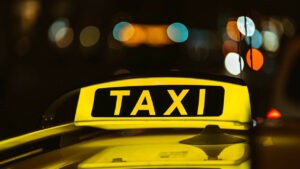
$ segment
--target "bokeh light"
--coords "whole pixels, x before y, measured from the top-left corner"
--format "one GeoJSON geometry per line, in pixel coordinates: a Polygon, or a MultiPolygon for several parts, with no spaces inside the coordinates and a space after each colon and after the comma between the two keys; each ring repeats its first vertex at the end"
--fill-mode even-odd
{"type": "Polygon", "coordinates": [[[254,35],[253,33],[252,37],[246,37],[245,40],[248,45],[251,45],[252,48],[260,48],[262,46],[263,40],[261,33],[257,30],[255,30],[254,35]],[[251,38],[251,42],[250,40],[251,38]]]}
{"type": "Polygon", "coordinates": [[[222,52],[225,57],[228,53],[233,52],[237,53],[238,51],[238,46],[237,42],[231,40],[227,40],[223,42],[222,48],[222,52]]]}
{"type": "Polygon", "coordinates": [[[59,19],[52,23],[52,24],[49,29],[48,34],[49,39],[53,42],[55,42],[61,40],[56,38],[62,38],[63,36],[61,33],[60,36],[55,35],[60,31],[60,30],[68,27],[69,26],[69,22],[68,19],[64,18],[61,18],[59,19]]]}
{"type": "Polygon", "coordinates": [[[120,41],[124,42],[122,41],[126,41],[128,40],[134,35],[135,31],[134,27],[132,26],[133,25],[127,22],[123,21],[118,23],[117,23],[114,28],[113,31],[113,36],[116,40],[120,41]]]}
{"type": "Polygon", "coordinates": [[[266,115],[266,118],[269,119],[279,119],[283,116],[282,115],[277,109],[273,108],[271,109],[270,109],[266,115]]]}
{"type": "Polygon", "coordinates": [[[247,51],[246,57],[246,61],[249,67],[254,70],[257,71],[261,69],[264,63],[264,58],[263,54],[257,49],[253,48],[247,51]]]}
{"type": "Polygon", "coordinates": [[[294,36],[296,32],[295,24],[294,23],[291,19],[287,18],[284,18],[282,21],[283,26],[284,30],[284,34],[288,37],[290,38],[294,36]]]}
{"type": "Polygon", "coordinates": [[[284,32],[284,28],[282,22],[278,19],[274,18],[270,18],[270,20],[268,22],[269,30],[275,33],[276,35],[277,33],[277,36],[281,37],[284,32]]]}
{"type": "Polygon", "coordinates": [[[69,23],[68,19],[64,18],[59,18],[61,19],[56,20],[50,27],[48,31],[48,33],[49,39],[57,45],[57,47],[62,48],[64,48],[68,46],[72,43],[74,35],[72,28],[69,27],[69,23]]]}
{"type": "Polygon", "coordinates": [[[167,28],[167,33],[169,38],[173,41],[178,43],[185,42],[188,38],[189,33],[187,28],[184,24],[177,22],[172,24],[167,28]]]}
{"type": "MultiPolygon", "coordinates": [[[[132,35],[128,40],[122,42],[128,46],[134,47],[141,44],[145,42],[147,37],[147,31],[146,33],[144,29],[141,25],[133,24],[132,25],[132,26],[134,30],[133,34],[132,35]]],[[[131,33],[131,29],[126,29],[130,32],[128,32],[129,36],[131,33]]]]}
{"type": "Polygon", "coordinates": [[[145,31],[146,29],[147,35],[146,44],[153,46],[159,46],[167,44],[170,44],[171,42],[168,37],[167,32],[167,26],[163,25],[148,25],[150,26],[145,26],[145,31]]]}
{"type": "Polygon", "coordinates": [[[39,14],[41,10],[41,2],[38,0],[26,0],[22,1],[18,1],[18,3],[16,3],[15,9],[12,10],[17,13],[20,17],[20,25],[21,31],[26,32],[31,30],[29,29],[32,29],[37,20],[39,14]]]}
{"type": "Polygon", "coordinates": [[[233,20],[231,20],[227,22],[226,27],[226,31],[229,38],[235,41],[239,42],[239,41],[244,39],[244,35],[240,34],[240,33],[237,27],[237,22],[233,20]]]}
{"type": "Polygon", "coordinates": [[[279,40],[278,36],[274,33],[270,31],[262,31],[263,41],[263,48],[268,51],[272,52],[276,52],[278,50],[279,46],[279,40]]]}
{"type": "Polygon", "coordinates": [[[243,35],[248,36],[252,36],[254,33],[255,29],[255,25],[252,19],[246,16],[241,16],[239,17],[238,17],[237,21],[237,25],[238,29],[243,35]]]}
{"type": "Polygon", "coordinates": [[[172,42],[169,38],[167,34],[167,25],[156,25],[136,24],[130,24],[130,26],[122,26],[124,27],[120,29],[120,41],[125,45],[130,47],[134,47],[139,45],[144,44],[151,46],[157,47],[169,44],[173,43],[172,42]]]}
{"type": "Polygon", "coordinates": [[[100,36],[100,32],[98,28],[94,26],[88,26],[84,28],[80,33],[80,37],[79,37],[81,45],[84,47],[90,47],[95,45],[99,40],[100,36]]]}
{"type": "Polygon", "coordinates": [[[69,28],[64,28],[60,29],[57,33],[55,38],[57,39],[56,44],[59,48],[64,48],[68,46],[72,43],[74,36],[74,34],[73,29],[69,28]]]}
{"type": "Polygon", "coordinates": [[[225,60],[225,67],[228,72],[233,75],[237,75],[240,74],[244,67],[244,62],[243,58],[238,55],[240,54],[233,52],[231,52],[227,54],[225,60]]]}
{"type": "MultiPolygon", "coordinates": [[[[277,39],[280,39],[284,33],[284,25],[282,21],[274,17],[272,17],[267,20],[263,20],[261,26],[262,24],[262,30],[270,32],[276,36],[277,36],[277,39]]],[[[272,48],[271,52],[274,52],[272,48]]]]}

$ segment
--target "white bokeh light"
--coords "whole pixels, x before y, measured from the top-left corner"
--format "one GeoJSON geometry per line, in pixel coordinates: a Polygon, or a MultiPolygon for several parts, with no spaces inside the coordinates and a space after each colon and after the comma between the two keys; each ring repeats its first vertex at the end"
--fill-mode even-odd
{"type": "Polygon", "coordinates": [[[278,36],[274,33],[270,31],[264,31],[262,32],[263,40],[263,48],[268,51],[272,52],[276,52],[278,50],[279,46],[279,40],[278,36]]]}
{"type": "Polygon", "coordinates": [[[246,16],[241,16],[239,17],[238,17],[237,21],[237,25],[238,29],[243,35],[248,36],[252,36],[254,34],[255,30],[255,25],[252,19],[246,16]],[[246,26],[245,24],[246,21],[246,26]]]}
{"type": "Polygon", "coordinates": [[[225,60],[225,67],[228,72],[233,75],[237,75],[240,74],[244,67],[244,62],[243,58],[239,56],[240,55],[234,52],[231,52],[227,54],[225,60]]]}
{"type": "Polygon", "coordinates": [[[66,29],[69,25],[69,23],[68,19],[64,18],[61,18],[59,19],[52,23],[52,24],[49,29],[48,33],[49,39],[53,42],[59,41],[60,40],[64,37],[66,33],[66,29]],[[59,35],[57,35],[58,33],[59,31],[59,35]]]}

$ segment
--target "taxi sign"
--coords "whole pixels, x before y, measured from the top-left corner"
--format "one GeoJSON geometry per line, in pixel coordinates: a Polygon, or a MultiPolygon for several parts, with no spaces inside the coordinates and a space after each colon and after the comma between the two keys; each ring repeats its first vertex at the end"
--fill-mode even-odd
{"type": "Polygon", "coordinates": [[[224,95],[224,88],[217,86],[189,86],[185,85],[175,86],[162,86],[157,86],[126,87],[101,89],[96,90],[92,113],[92,117],[133,117],[131,118],[140,117],[163,117],[168,116],[172,117],[191,116],[218,116],[222,114],[224,95]]]}
{"type": "Polygon", "coordinates": [[[187,77],[148,77],[144,78],[137,78],[112,81],[81,88],[75,119],[75,125],[80,126],[89,126],[98,127],[106,129],[120,129],[143,128],[203,128],[207,125],[217,125],[221,128],[230,129],[237,129],[244,130],[248,129],[251,121],[250,103],[247,86],[243,84],[212,80],[187,77]]]}

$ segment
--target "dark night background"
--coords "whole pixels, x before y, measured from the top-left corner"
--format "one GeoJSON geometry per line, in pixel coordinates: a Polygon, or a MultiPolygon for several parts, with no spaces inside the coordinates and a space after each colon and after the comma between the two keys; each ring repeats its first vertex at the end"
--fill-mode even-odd
{"type": "MultiPolygon", "coordinates": [[[[182,22],[189,28],[212,30],[218,32],[217,36],[222,37],[221,30],[225,29],[227,19],[231,17],[237,17],[241,15],[251,16],[256,23],[269,17],[288,18],[293,20],[296,31],[293,36],[281,38],[280,49],[274,53],[265,52],[264,54],[277,57],[272,57],[263,71],[255,72],[246,67],[241,76],[249,86],[254,117],[263,116],[272,106],[276,80],[281,69],[281,64],[285,59],[285,52],[289,42],[299,35],[299,8],[295,1],[233,1],[202,1],[198,0],[176,1],[165,0],[129,1],[119,1],[115,0],[105,1],[87,0],[83,1],[75,0],[62,0],[42,1],[28,0],[38,4],[37,15],[29,29],[22,27],[26,19],[20,11],[22,4],[27,1],[0,1],[0,111],[1,115],[0,122],[0,139],[31,131],[39,128],[42,115],[49,105],[60,96],[71,90],[84,86],[100,82],[112,76],[117,69],[127,69],[134,73],[164,72],[174,69],[196,72],[205,72],[228,75],[224,69],[223,58],[221,49],[210,51],[208,60],[193,60],[186,44],[177,44],[156,48],[143,45],[133,48],[124,46],[112,40],[112,30],[115,24],[123,20],[134,23],[151,24],[169,24],[175,22],[182,22]],[[73,43],[65,48],[59,48],[48,39],[48,28],[56,19],[61,17],[68,18],[74,33],[73,43]],[[96,46],[89,48],[83,48],[80,44],[78,37],[82,28],[88,25],[97,26],[100,30],[100,40],[96,46]]],[[[298,77],[299,73],[292,76],[298,77]]]]}

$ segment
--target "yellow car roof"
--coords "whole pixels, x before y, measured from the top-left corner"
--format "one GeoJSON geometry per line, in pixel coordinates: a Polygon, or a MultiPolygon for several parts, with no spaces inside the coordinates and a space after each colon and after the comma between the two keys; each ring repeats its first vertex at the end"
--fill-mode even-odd
{"type": "Polygon", "coordinates": [[[80,126],[88,126],[97,127],[105,129],[122,129],[145,128],[203,128],[207,125],[217,125],[221,128],[226,129],[232,129],[245,130],[249,129],[251,121],[251,115],[249,95],[247,86],[242,81],[228,78],[222,81],[208,78],[186,77],[172,77],[165,76],[161,77],[139,77],[110,81],[81,88],[75,118],[75,125],[80,126]]]}

